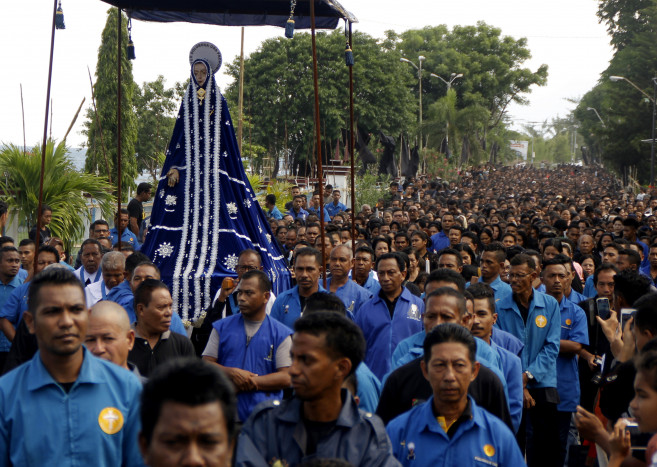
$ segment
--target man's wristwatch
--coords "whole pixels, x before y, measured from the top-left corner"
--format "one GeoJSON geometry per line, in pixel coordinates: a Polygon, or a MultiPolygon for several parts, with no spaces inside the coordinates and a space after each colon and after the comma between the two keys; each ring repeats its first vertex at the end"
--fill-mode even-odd
{"type": "Polygon", "coordinates": [[[527,376],[528,381],[533,381],[535,379],[533,375],[530,371],[529,372],[528,370],[523,373],[527,376]]]}

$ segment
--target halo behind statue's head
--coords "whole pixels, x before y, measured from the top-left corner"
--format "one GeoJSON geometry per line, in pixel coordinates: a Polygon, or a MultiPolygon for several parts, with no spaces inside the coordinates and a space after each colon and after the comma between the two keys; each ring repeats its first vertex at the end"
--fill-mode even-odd
{"type": "Polygon", "coordinates": [[[222,56],[220,50],[213,44],[209,42],[200,42],[193,46],[190,52],[189,60],[191,66],[197,59],[202,59],[208,62],[212,69],[212,74],[214,74],[220,69],[222,62],[222,56]]]}

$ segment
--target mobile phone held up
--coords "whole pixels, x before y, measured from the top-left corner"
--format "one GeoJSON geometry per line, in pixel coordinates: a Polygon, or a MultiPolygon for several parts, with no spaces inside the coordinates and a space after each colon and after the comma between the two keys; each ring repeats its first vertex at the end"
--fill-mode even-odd
{"type": "Polygon", "coordinates": [[[597,298],[596,302],[598,313],[598,315],[601,319],[606,320],[611,316],[609,298],[597,298]]]}

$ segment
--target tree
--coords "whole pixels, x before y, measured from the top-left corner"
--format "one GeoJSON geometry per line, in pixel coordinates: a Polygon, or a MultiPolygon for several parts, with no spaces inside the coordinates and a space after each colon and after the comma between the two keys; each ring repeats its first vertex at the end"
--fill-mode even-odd
{"type": "Polygon", "coordinates": [[[135,147],[138,172],[147,171],[155,181],[159,176],[159,171],[164,163],[165,153],[171,137],[176,120],[175,113],[179,99],[175,88],[165,88],[164,77],[160,74],[155,81],[143,83],[142,87],[136,86],[134,101],[138,135],[135,147]]]}
{"type": "MultiPolygon", "coordinates": [[[[97,171],[104,175],[111,174],[111,179],[115,184],[118,177],[117,136],[118,132],[117,115],[118,78],[117,67],[118,56],[117,45],[118,16],[116,8],[109,8],[106,25],[102,33],[102,41],[99,49],[94,88],[96,102],[97,116],[92,108],[88,108],[85,134],[88,136],[85,170],[90,173],[97,171]],[[102,142],[99,129],[102,128],[102,142]]],[[[137,123],[134,106],[135,85],[132,73],[132,63],[128,60],[125,46],[128,42],[127,19],[123,16],[121,36],[124,46],[121,51],[122,97],[121,101],[122,111],[121,141],[122,157],[122,196],[126,197],[129,189],[134,186],[134,181],[137,175],[137,164],[135,158],[135,146],[137,138],[137,123]]]]}
{"type": "MultiPolygon", "coordinates": [[[[51,140],[46,145],[43,193],[43,203],[53,208],[53,217],[50,228],[54,236],[60,237],[70,247],[85,235],[83,217],[91,219],[91,214],[87,208],[86,204],[88,196],[99,204],[105,217],[110,218],[113,211],[115,198],[111,194],[112,188],[105,177],[98,177],[94,174],[81,173],[76,171],[70,159],[64,141],[57,144],[51,140]]],[[[36,225],[36,214],[38,209],[39,187],[41,168],[41,146],[37,144],[31,153],[23,154],[23,149],[13,145],[7,145],[0,152],[0,172],[12,174],[6,180],[4,190],[9,194],[7,201],[10,208],[18,212],[20,223],[26,223],[29,228],[36,225]]]]}
{"type": "MultiPolygon", "coordinates": [[[[275,168],[282,154],[291,154],[293,168],[305,173],[314,162],[315,146],[311,44],[310,34],[298,33],[291,40],[280,38],[267,40],[245,62],[244,89],[244,110],[253,125],[250,137],[252,143],[264,147],[275,168]]],[[[403,71],[399,53],[381,46],[374,37],[362,33],[354,33],[355,115],[359,125],[369,131],[383,130],[389,134],[398,134],[412,126],[416,113],[416,101],[411,92],[409,78],[403,71]]],[[[349,127],[348,69],[344,62],[345,39],[341,32],[317,34],[317,45],[320,99],[320,125],[324,155],[327,160],[342,135],[342,130],[349,127]]],[[[225,91],[232,109],[236,109],[238,87],[236,82],[225,91]]],[[[239,75],[239,65],[237,58],[228,68],[228,73],[237,79],[239,75]]]]}

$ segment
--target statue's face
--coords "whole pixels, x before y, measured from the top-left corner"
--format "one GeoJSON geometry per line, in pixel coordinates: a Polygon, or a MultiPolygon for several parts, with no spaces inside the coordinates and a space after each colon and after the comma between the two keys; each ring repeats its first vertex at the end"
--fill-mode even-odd
{"type": "Polygon", "coordinates": [[[203,86],[207,78],[208,71],[207,70],[206,66],[202,63],[196,63],[193,68],[193,72],[196,80],[199,86],[203,86]]]}

